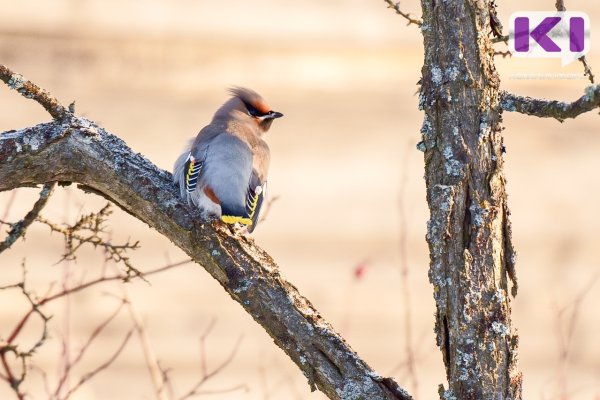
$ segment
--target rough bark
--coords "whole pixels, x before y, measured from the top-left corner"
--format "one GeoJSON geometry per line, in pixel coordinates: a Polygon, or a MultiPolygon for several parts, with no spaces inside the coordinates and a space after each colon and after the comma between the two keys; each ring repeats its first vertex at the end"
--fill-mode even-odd
{"type": "Polygon", "coordinates": [[[77,182],[82,188],[102,195],[168,238],[208,271],[239,304],[258,322],[304,373],[313,389],[318,388],[332,399],[412,399],[409,395],[390,378],[382,378],[362,360],[320,315],[307,299],[300,295],[296,288],[280,275],[278,267],[271,257],[246,236],[235,234],[218,223],[207,223],[200,220],[199,214],[180,199],[170,173],[159,169],[140,154],[136,154],[121,140],[85,118],[76,117],[47,93],[9,70],[0,65],[0,77],[27,97],[35,97],[57,119],[53,122],[0,134],[0,191],[51,182],[77,182]]]}
{"type": "Polygon", "coordinates": [[[600,85],[593,85],[587,87],[583,96],[575,101],[570,103],[553,100],[536,99],[529,97],[519,96],[506,92],[501,92],[501,106],[504,111],[517,112],[538,117],[549,118],[554,118],[561,122],[566,119],[571,118],[575,118],[584,113],[594,110],[600,106],[600,85]]]}
{"type": "Polygon", "coordinates": [[[466,399],[489,400],[521,398],[521,376],[517,368],[517,336],[511,328],[509,286],[512,279],[514,296],[517,287],[514,272],[515,253],[511,241],[511,232],[503,168],[499,81],[494,64],[490,20],[492,2],[484,0],[422,0],[423,32],[425,50],[420,105],[425,114],[422,130],[423,139],[418,148],[424,152],[427,195],[430,212],[427,235],[430,253],[430,280],[433,285],[436,304],[436,335],[446,368],[448,387],[440,386],[440,397],[446,399],[466,399]]]}

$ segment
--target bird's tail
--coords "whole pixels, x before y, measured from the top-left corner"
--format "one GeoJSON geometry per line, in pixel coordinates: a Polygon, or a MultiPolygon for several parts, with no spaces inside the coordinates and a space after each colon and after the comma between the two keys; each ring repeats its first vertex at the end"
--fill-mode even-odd
{"type": "Polygon", "coordinates": [[[248,215],[246,210],[242,207],[230,207],[224,204],[221,204],[221,220],[228,224],[240,223],[244,225],[251,226],[253,223],[252,219],[248,215]]]}

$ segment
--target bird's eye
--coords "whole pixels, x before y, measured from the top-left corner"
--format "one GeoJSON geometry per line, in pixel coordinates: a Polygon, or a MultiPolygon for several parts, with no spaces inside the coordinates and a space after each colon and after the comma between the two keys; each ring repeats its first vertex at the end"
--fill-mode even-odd
{"type": "Polygon", "coordinates": [[[260,115],[260,112],[255,108],[251,105],[249,104],[245,104],[248,111],[248,113],[250,116],[257,117],[260,115]]]}

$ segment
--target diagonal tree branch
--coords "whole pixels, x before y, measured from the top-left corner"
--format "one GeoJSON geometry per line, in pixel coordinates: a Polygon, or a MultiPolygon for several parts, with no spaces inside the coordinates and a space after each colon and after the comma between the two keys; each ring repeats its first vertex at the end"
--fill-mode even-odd
{"type": "Polygon", "coordinates": [[[409,13],[404,12],[400,7],[400,2],[395,2],[391,0],[384,0],[384,2],[389,6],[387,7],[393,9],[396,13],[404,18],[408,21],[407,25],[411,25],[412,24],[416,25],[419,27],[423,26],[422,25],[422,20],[418,19],[414,17],[409,13]]]}
{"type": "Polygon", "coordinates": [[[16,90],[24,96],[32,99],[42,105],[55,120],[60,120],[70,113],[69,110],[62,106],[58,100],[45,90],[39,87],[30,81],[25,79],[22,75],[13,72],[5,66],[0,64],[0,79],[8,85],[12,89],[16,90]]]}
{"type": "Polygon", "coordinates": [[[39,198],[35,203],[32,209],[25,215],[23,219],[16,223],[12,224],[11,228],[6,238],[3,242],[0,242],[0,253],[1,253],[11,247],[18,239],[24,235],[28,227],[33,223],[47,203],[55,187],[55,181],[44,185],[39,198]]]}
{"type": "Polygon", "coordinates": [[[590,65],[588,64],[586,56],[583,56],[578,59],[582,64],[584,68],[584,75],[586,75],[592,84],[595,84],[595,76],[592,71],[590,65]]]}
{"type": "Polygon", "coordinates": [[[553,100],[545,100],[515,95],[507,92],[502,92],[500,106],[504,111],[515,112],[545,118],[554,118],[561,122],[568,118],[575,118],[581,114],[591,111],[600,106],[600,85],[594,85],[586,88],[584,95],[574,102],[570,103],[553,100]]]}
{"type": "MultiPolygon", "coordinates": [[[[362,360],[298,290],[281,275],[275,261],[251,239],[239,234],[234,234],[217,222],[209,223],[200,220],[199,213],[180,199],[170,173],[161,170],[141,155],[132,151],[123,141],[87,119],[74,116],[57,103],[48,109],[57,121],[0,134],[0,191],[10,190],[21,186],[58,181],[76,182],[101,194],[135,217],[145,222],[169,239],[209,272],[238,303],[258,322],[304,373],[313,389],[318,388],[332,399],[411,399],[410,395],[389,378],[382,378],[362,360]]],[[[20,86],[20,92],[27,97],[32,97],[46,107],[51,96],[44,90],[45,96],[32,96],[28,89],[42,90],[29,82],[20,86]]],[[[3,81],[8,76],[16,76],[3,66],[0,71],[3,81]]]]}

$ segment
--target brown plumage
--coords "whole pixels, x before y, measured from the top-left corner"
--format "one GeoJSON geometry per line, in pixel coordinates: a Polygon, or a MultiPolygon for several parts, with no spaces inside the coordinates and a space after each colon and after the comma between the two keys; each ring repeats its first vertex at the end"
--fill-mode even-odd
{"type": "Polygon", "coordinates": [[[229,89],[229,93],[233,96],[239,98],[243,102],[247,104],[251,104],[255,108],[262,114],[266,114],[270,111],[270,107],[266,103],[264,99],[256,92],[250,89],[239,87],[234,87],[229,89]]]}
{"type": "Polygon", "coordinates": [[[256,225],[261,205],[265,196],[270,153],[264,138],[274,119],[284,115],[271,110],[265,100],[257,93],[250,89],[236,87],[229,90],[232,95],[216,112],[210,124],[203,128],[187,150],[176,161],[174,171],[174,180],[179,184],[182,197],[200,208],[204,218],[219,217],[227,223],[239,222],[249,226],[250,233],[256,225]]]}

